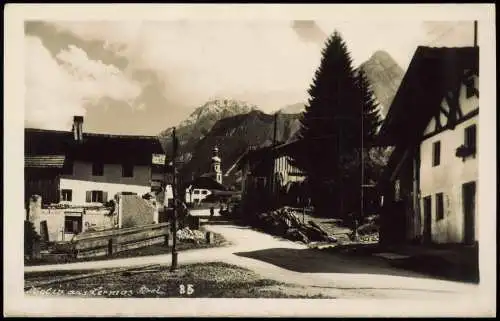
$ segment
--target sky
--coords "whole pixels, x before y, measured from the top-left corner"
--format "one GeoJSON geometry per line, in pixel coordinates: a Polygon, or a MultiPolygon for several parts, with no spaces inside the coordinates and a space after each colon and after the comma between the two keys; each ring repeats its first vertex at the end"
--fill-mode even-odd
{"type": "Polygon", "coordinates": [[[416,21],[401,22],[307,21],[264,20],[260,21],[217,20],[213,21],[179,20],[171,21],[31,21],[25,22],[25,126],[49,129],[70,130],[73,115],[84,115],[84,131],[109,133],[153,135],[184,120],[195,108],[212,99],[223,98],[242,100],[258,106],[262,110],[269,113],[289,105],[308,100],[307,90],[321,59],[321,50],[326,39],[334,30],[338,30],[346,43],[355,67],[367,60],[378,50],[386,50],[405,71],[418,45],[441,46],[473,46],[473,21],[455,22],[428,22],[416,21]]]}

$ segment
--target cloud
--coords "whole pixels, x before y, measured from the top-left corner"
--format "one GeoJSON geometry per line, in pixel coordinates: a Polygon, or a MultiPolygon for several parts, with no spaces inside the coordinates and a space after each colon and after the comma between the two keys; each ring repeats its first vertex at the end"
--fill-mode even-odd
{"type": "Polygon", "coordinates": [[[322,46],[327,36],[327,34],[319,27],[315,21],[309,20],[296,20],[292,22],[292,29],[296,32],[300,39],[307,42],[312,42],[322,46]]]}
{"type": "Polygon", "coordinates": [[[31,36],[25,36],[25,79],[26,91],[25,95],[26,125],[35,127],[57,129],[68,129],[73,115],[85,115],[87,105],[96,104],[104,97],[125,102],[130,105],[134,105],[134,101],[141,91],[139,84],[126,78],[122,72],[114,66],[103,64],[102,62],[89,59],[86,53],[76,46],[71,46],[67,49],[59,52],[55,59],[43,45],[39,38],[31,36]]]}
{"type": "Polygon", "coordinates": [[[245,100],[257,104],[263,109],[268,111],[279,108],[286,104],[304,100],[307,96],[307,89],[321,57],[317,44],[305,43],[298,38],[289,21],[261,21],[257,22],[229,21],[177,21],[155,22],[151,21],[128,25],[128,32],[124,32],[122,27],[128,23],[118,23],[112,26],[107,22],[93,24],[90,29],[84,29],[81,23],[58,25],[88,40],[95,39],[107,40],[109,46],[120,46],[122,54],[126,56],[129,62],[128,69],[140,69],[155,70],[165,85],[165,96],[183,106],[194,108],[215,97],[226,97],[245,100]],[[264,98],[272,96],[271,100],[264,98]]]}
{"type": "Polygon", "coordinates": [[[376,50],[386,50],[403,68],[407,66],[418,44],[422,42],[425,35],[421,21],[398,21],[388,22],[366,21],[311,21],[307,20],[287,21],[283,20],[241,21],[232,20],[210,21],[184,20],[180,21],[112,22],[72,22],[56,23],[59,29],[69,31],[85,39],[106,41],[106,48],[116,48],[129,62],[128,69],[142,68],[156,71],[166,87],[162,89],[170,100],[185,107],[194,108],[215,97],[227,97],[244,100],[259,105],[264,111],[272,111],[289,104],[308,100],[307,90],[321,59],[321,49],[327,37],[335,30],[340,31],[350,50],[355,66],[365,62],[376,50]]]}
{"type": "MultiPolygon", "coordinates": [[[[56,93],[69,92],[67,101],[56,105],[78,106],[69,110],[77,110],[89,102],[105,104],[99,97],[105,96],[138,106],[145,116],[139,119],[136,112],[127,113],[123,118],[129,117],[130,124],[137,123],[136,127],[147,128],[153,133],[178,123],[193,109],[214,98],[232,98],[258,105],[264,111],[271,112],[287,105],[308,100],[307,90],[321,59],[321,50],[326,39],[334,30],[338,30],[346,42],[355,66],[364,62],[377,50],[386,50],[402,68],[406,69],[418,45],[438,45],[447,37],[436,38],[440,31],[449,27],[442,24],[432,26],[429,33],[429,25],[420,20],[368,21],[309,21],[263,20],[259,21],[239,20],[123,21],[44,22],[54,30],[50,36],[42,37],[45,45],[50,44],[51,53],[57,63],[51,62],[46,65],[55,67],[65,80],[59,81],[61,90],[51,90],[56,93]],[[155,114],[156,128],[146,118],[147,113],[155,114]],[[138,93],[139,83],[143,90],[138,93]]],[[[118,129],[118,125],[106,125],[106,121],[115,118],[114,112],[125,104],[119,103],[105,115],[93,107],[94,121],[105,130],[118,129]]],[[[454,29],[447,36],[464,37],[454,29]]],[[[42,82],[45,76],[41,76],[39,87],[48,86],[42,82]]]]}

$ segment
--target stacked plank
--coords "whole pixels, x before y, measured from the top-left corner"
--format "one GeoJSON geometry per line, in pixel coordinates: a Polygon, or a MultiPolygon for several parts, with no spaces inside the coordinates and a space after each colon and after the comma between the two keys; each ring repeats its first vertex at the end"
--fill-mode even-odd
{"type": "Polygon", "coordinates": [[[299,213],[289,208],[285,207],[266,213],[262,213],[257,216],[259,227],[272,234],[279,235],[294,241],[300,241],[304,243],[308,243],[312,241],[331,242],[336,242],[335,238],[327,233],[324,229],[313,221],[309,221],[306,223],[301,222],[299,218],[299,213]]]}

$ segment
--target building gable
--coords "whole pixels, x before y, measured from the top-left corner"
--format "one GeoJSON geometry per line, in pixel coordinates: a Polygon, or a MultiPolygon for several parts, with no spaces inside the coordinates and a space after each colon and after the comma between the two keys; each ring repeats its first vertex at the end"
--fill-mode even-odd
{"type": "Polygon", "coordinates": [[[479,95],[476,84],[479,67],[479,49],[475,47],[451,48],[440,48],[418,47],[381,128],[378,139],[379,144],[391,146],[409,146],[421,140],[425,130],[429,131],[437,126],[443,130],[447,128],[453,128],[458,120],[465,116],[464,110],[458,108],[461,98],[469,92],[469,99],[479,95]]]}
{"type": "Polygon", "coordinates": [[[428,123],[423,133],[423,138],[425,139],[448,129],[453,130],[455,126],[472,117],[478,114],[479,108],[479,76],[472,70],[464,70],[463,76],[457,90],[449,90],[444,96],[441,101],[440,108],[435,110],[435,113],[428,123]]]}

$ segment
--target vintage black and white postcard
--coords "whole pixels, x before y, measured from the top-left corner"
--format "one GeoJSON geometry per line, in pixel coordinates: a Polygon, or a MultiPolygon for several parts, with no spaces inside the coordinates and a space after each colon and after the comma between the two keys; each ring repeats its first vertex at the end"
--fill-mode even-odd
{"type": "Polygon", "coordinates": [[[496,229],[495,134],[495,18],[493,5],[470,4],[412,5],[162,5],[158,4],[20,5],[10,4],[5,7],[5,67],[4,294],[6,316],[459,316],[495,316],[496,229]]]}

